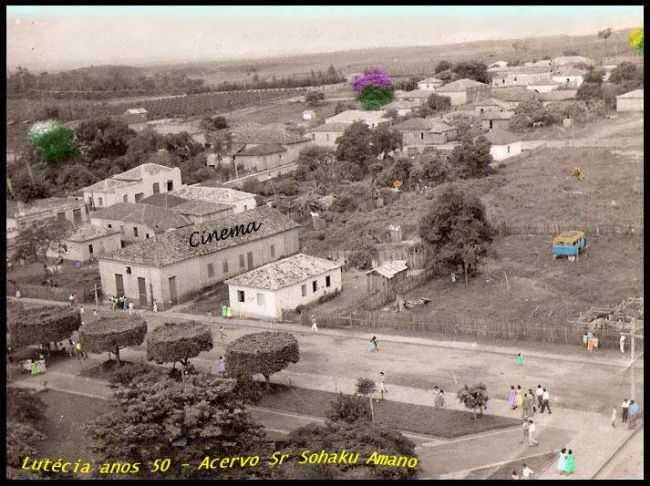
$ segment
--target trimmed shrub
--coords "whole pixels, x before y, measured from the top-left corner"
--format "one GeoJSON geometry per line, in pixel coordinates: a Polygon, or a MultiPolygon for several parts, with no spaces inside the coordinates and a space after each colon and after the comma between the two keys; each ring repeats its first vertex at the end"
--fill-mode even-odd
{"type": "Polygon", "coordinates": [[[78,310],[71,307],[52,306],[32,309],[17,308],[9,314],[9,330],[13,347],[18,348],[34,344],[41,344],[46,345],[52,342],[58,342],[70,337],[74,331],[81,327],[81,316],[78,310]]]}
{"type": "Polygon", "coordinates": [[[244,335],[228,344],[225,358],[227,375],[243,381],[250,381],[255,374],[262,374],[269,383],[271,374],[278,372],[285,368],[291,363],[297,363],[299,359],[299,347],[298,342],[294,336],[285,332],[272,332],[269,331],[244,335]]]}
{"type": "Polygon", "coordinates": [[[348,423],[354,423],[358,421],[371,421],[371,412],[369,402],[364,398],[358,395],[354,396],[339,393],[336,399],[330,402],[330,408],[326,411],[326,416],[329,420],[336,421],[340,421],[348,423]]]}
{"type": "Polygon", "coordinates": [[[80,332],[80,341],[85,352],[95,353],[110,352],[115,354],[117,363],[119,363],[119,352],[120,348],[139,345],[143,343],[147,330],[147,325],[144,320],[130,316],[113,315],[109,317],[102,317],[95,321],[85,325],[80,332]]]}
{"type": "Polygon", "coordinates": [[[179,362],[185,366],[189,363],[189,359],[197,356],[203,351],[210,351],[213,347],[213,341],[211,332],[206,326],[195,321],[172,323],[167,323],[155,329],[148,335],[147,342],[147,360],[154,361],[159,364],[166,363],[174,363],[179,362]]]}

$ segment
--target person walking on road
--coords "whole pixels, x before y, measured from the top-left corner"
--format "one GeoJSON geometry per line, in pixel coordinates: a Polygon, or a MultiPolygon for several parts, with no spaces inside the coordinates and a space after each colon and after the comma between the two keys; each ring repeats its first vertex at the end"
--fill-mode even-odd
{"type": "Polygon", "coordinates": [[[71,293],[68,298],[70,306],[73,307],[74,307],[75,303],[75,297],[74,293],[71,293]]]}
{"type": "Polygon", "coordinates": [[[520,442],[520,443],[524,443],[529,442],[529,428],[530,424],[529,424],[528,420],[523,420],[522,427],[523,438],[520,442]]]}
{"type": "Polygon", "coordinates": [[[434,409],[437,405],[437,398],[440,393],[440,389],[439,389],[438,385],[434,385],[433,390],[433,403],[434,409]]]}
{"type": "Polygon", "coordinates": [[[445,401],[444,390],[441,389],[439,393],[435,398],[435,407],[438,408],[444,408],[445,404],[445,401]]]}
{"type": "Polygon", "coordinates": [[[377,340],[375,336],[373,336],[369,342],[368,347],[368,351],[371,352],[378,352],[378,349],[377,340]]]}
{"type": "Polygon", "coordinates": [[[550,401],[549,403],[550,397],[550,395],[546,388],[543,388],[542,401],[542,405],[540,410],[540,414],[543,414],[545,409],[547,409],[549,414],[551,414],[550,401]]]}
{"type": "Polygon", "coordinates": [[[513,410],[517,409],[516,408],[516,391],[514,385],[511,385],[510,390],[508,396],[508,402],[512,409],[513,410]]]}
{"type": "Polygon", "coordinates": [[[529,419],[528,422],[529,422],[528,433],[528,443],[529,447],[537,446],[539,445],[538,441],[536,441],[535,437],[536,429],[536,425],[532,419],[529,419]]]}
{"type": "Polygon", "coordinates": [[[524,394],[524,398],[522,410],[522,418],[526,419],[527,418],[531,417],[533,414],[533,401],[534,399],[532,395],[527,392],[527,393],[524,394]]]}
{"type": "Polygon", "coordinates": [[[537,407],[541,409],[543,401],[543,390],[541,384],[538,384],[538,386],[535,392],[535,394],[537,401],[537,407]]]}
{"type": "Polygon", "coordinates": [[[639,418],[640,413],[640,407],[634,400],[630,400],[629,404],[628,415],[628,428],[633,428],[636,424],[637,419],[639,418]]]}
{"type": "Polygon", "coordinates": [[[523,353],[518,353],[516,357],[516,365],[523,366],[524,362],[524,358],[522,354],[523,353]]]}
{"type": "Polygon", "coordinates": [[[627,423],[628,419],[629,406],[629,402],[627,398],[625,399],[624,399],[621,406],[622,416],[622,423],[625,424],[627,423]]]}
{"type": "Polygon", "coordinates": [[[575,456],[572,451],[573,450],[569,449],[566,458],[564,471],[568,474],[572,474],[575,472],[576,468],[575,456]]]}
{"type": "Polygon", "coordinates": [[[534,474],[534,471],[530,468],[524,462],[522,470],[522,479],[525,480],[531,479],[532,474],[534,474]]]}
{"type": "Polygon", "coordinates": [[[620,352],[623,354],[625,353],[625,346],[626,336],[622,334],[621,335],[619,341],[620,352]]]}
{"type": "Polygon", "coordinates": [[[566,465],[567,450],[564,447],[560,452],[557,464],[557,468],[560,474],[564,474],[566,465]]]}
{"type": "Polygon", "coordinates": [[[524,395],[520,385],[517,385],[516,404],[517,407],[522,408],[523,406],[523,401],[524,395]]]}
{"type": "Polygon", "coordinates": [[[316,321],[315,316],[312,315],[311,317],[312,319],[312,324],[311,328],[313,332],[317,333],[318,331],[318,327],[316,321]]]}
{"type": "Polygon", "coordinates": [[[612,409],[611,421],[611,425],[614,429],[616,427],[617,411],[616,407],[612,409]]]}
{"type": "Polygon", "coordinates": [[[379,371],[379,377],[378,388],[380,392],[380,395],[382,402],[384,398],[384,393],[387,393],[387,389],[385,387],[385,375],[383,371],[379,371]]]}

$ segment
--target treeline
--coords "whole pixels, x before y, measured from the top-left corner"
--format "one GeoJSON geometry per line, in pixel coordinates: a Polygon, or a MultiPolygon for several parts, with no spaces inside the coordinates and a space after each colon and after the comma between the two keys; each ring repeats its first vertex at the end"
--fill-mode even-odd
{"type": "Polygon", "coordinates": [[[258,74],[254,73],[251,81],[237,82],[229,82],[225,81],[217,85],[215,90],[220,91],[229,91],[253,89],[299,88],[300,87],[306,87],[340,83],[345,82],[346,78],[336,71],[335,67],[331,65],[325,73],[321,71],[316,72],[312,70],[309,76],[298,78],[300,77],[289,76],[277,78],[274,74],[270,80],[260,79],[258,74]]]}

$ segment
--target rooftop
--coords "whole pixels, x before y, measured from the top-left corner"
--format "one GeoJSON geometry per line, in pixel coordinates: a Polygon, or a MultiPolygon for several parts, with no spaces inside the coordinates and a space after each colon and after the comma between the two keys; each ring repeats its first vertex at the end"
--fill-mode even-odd
{"type": "Polygon", "coordinates": [[[397,274],[408,269],[406,261],[402,260],[396,260],[394,261],[386,262],[380,266],[366,272],[366,274],[377,273],[384,277],[388,279],[392,278],[397,274]]]}
{"type": "Polygon", "coordinates": [[[508,104],[501,100],[494,98],[489,98],[487,99],[481,100],[474,103],[474,106],[495,106],[503,109],[507,109],[509,108],[508,104]]]}
{"type": "Polygon", "coordinates": [[[350,125],[346,123],[337,122],[332,123],[328,123],[317,126],[308,130],[310,132],[344,132],[350,125]]]}
{"type": "Polygon", "coordinates": [[[149,112],[144,108],[131,108],[133,109],[128,109],[126,110],[126,114],[146,114],[149,112]]]}
{"type": "Polygon", "coordinates": [[[356,121],[372,121],[376,122],[385,119],[383,111],[374,111],[352,110],[347,110],[326,119],[326,123],[345,123],[350,124],[356,121]]]}
{"type": "Polygon", "coordinates": [[[84,192],[114,192],[118,187],[122,188],[126,186],[131,185],[140,181],[147,175],[154,175],[161,172],[172,172],[175,168],[152,163],[146,163],[129,170],[98,182],[80,190],[84,192]]]}
{"type": "Polygon", "coordinates": [[[6,213],[8,217],[17,217],[47,211],[53,211],[59,208],[67,207],[82,208],[85,204],[83,198],[67,197],[52,197],[48,198],[34,200],[27,204],[10,200],[6,200],[7,204],[6,213]]]}
{"type": "Polygon", "coordinates": [[[68,237],[66,239],[67,241],[76,242],[83,242],[99,238],[110,235],[119,233],[120,231],[116,229],[111,230],[100,226],[89,224],[85,224],[81,226],[68,237]]]}
{"type": "Polygon", "coordinates": [[[171,229],[179,228],[192,224],[187,218],[169,209],[164,208],[148,204],[121,202],[95,212],[91,214],[91,219],[100,219],[120,221],[145,225],[153,229],[157,232],[161,232],[171,229]]]}
{"type": "Polygon", "coordinates": [[[617,98],[643,98],[644,96],[643,89],[637,89],[621,95],[617,96],[617,98]]]}
{"type": "Polygon", "coordinates": [[[173,195],[190,200],[200,200],[220,204],[230,205],[234,202],[244,199],[254,198],[255,194],[245,192],[223,187],[216,187],[204,185],[185,185],[180,188],[172,192],[173,195]]]}
{"type": "Polygon", "coordinates": [[[469,88],[480,87],[486,87],[489,85],[474,80],[465,78],[447,84],[437,89],[437,92],[450,92],[463,91],[469,88]]]}
{"type": "Polygon", "coordinates": [[[536,94],[532,91],[520,86],[515,87],[501,88],[492,89],[492,96],[497,99],[504,101],[514,101],[519,102],[535,98],[536,94]]]}
{"type": "Polygon", "coordinates": [[[167,192],[165,193],[158,193],[148,197],[141,200],[140,203],[143,203],[165,208],[171,208],[188,201],[188,200],[174,195],[167,192]]]}
{"type": "Polygon", "coordinates": [[[241,156],[259,156],[268,155],[285,152],[288,150],[281,145],[273,143],[274,144],[261,144],[247,147],[237,153],[236,155],[241,156]]]}
{"type": "Polygon", "coordinates": [[[588,65],[593,65],[594,61],[588,58],[581,56],[561,56],[552,59],[552,64],[556,65],[571,64],[575,64],[584,63],[588,65]]]}
{"type": "Polygon", "coordinates": [[[284,145],[302,142],[310,140],[302,135],[288,131],[282,127],[270,125],[263,125],[256,123],[245,123],[237,126],[232,129],[232,141],[236,144],[280,144],[284,145]]]}
{"type": "Polygon", "coordinates": [[[399,99],[428,99],[431,95],[433,91],[427,90],[416,89],[411,91],[401,92],[398,96],[399,99]]]}
{"type": "Polygon", "coordinates": [[[514,111],[492,111],[488,110],[488,111],[481,113],[481,118],[488,120],[507,120],[511,119],[514,115],[514,111]]]}
{"type": "Polygon", "coordinates": [[[418,82],[419,83],[440,83],[444,82],[440,79],[435,77],[428,77],[430,78],[426,78],[418,82]]]}
{"type": "Polygon", "coordinates": [[[538,96],[542,101],[559,101],[575,99],[577,94],[577,90],[572,90],[558,89],[550,92],[544,93],[539,93],[538,96]]]}
{"type": "Polygon", "coordinates": [[[171,208],[181,214],[197,216],[202,216],[231,210],[231,206],[199,200],[188,200],[171,208]]]}
{"type": "Polygon", "coordinates": [[[513,143],[522,140],[521,134],[516,134],[500,129],[493,129],[481,136],[485,137],[492,145],[505,145],[513,143]]]}
{"type": "Polygon", "coordinates": [[[263,206],[244,212],[225,216],[209,223],[193,225],[174,231],[161,234],[155,239],[149,239],[126,247],[117,251],[112,256],[100,257],[104,259],[159,267],[215,253],[224,249],[264,238],[300,227],[300,225],[283,215],[279,210],[263,206]],[[247,225],[251,223],[260,223],[259,230],[245,235],[228,238],[224,240],[213,240],[209,243],[196,246],[190,246],[190,237],[194,232],[203,233],[209,233],[242,225],[247,225]]]}
{"type": "Polygon", "coordinates": [[[260,289],[275,290],[298,284],[327,272],[340,268],[342,264],[329,260],[300,253],[265,265],[243,274],[237,276],[231,279],[226,280],[225,284],[260,289]]]}
{"type": "Polygon", "coordinates": [[[455,130],[455,128],[445,123],[439,119],[431,118],[411,118],[392,127],[397,130],[425,130],[434,133],[443,133],[448,131],[455,130]]]}

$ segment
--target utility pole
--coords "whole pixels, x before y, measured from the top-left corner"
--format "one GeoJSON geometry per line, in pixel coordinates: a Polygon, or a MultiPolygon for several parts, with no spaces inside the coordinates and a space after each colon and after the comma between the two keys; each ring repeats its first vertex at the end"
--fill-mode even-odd
{"type": "Polygon", "coordinates": [[[632,318],[631,325],[631,331],[628,333],[621,333],[630,337],[631,344],[630,351],[630,361],[628,367],[626,367],[630,369],[630,399],[634,400],[636,395],[636,384],[635,361],[643,356],[643,353],[637,357],[635,355],[636,343],[636,339],[644,339],[644,335],[637,335],[637,322],[636,318],[632,318]]]}

